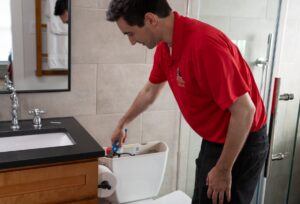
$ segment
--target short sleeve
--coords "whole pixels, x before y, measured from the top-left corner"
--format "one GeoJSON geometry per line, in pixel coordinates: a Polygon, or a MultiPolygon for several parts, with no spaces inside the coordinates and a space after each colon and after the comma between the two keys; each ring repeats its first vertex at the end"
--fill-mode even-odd
{"type": "Polygon", "coordinates": [[[237,99],[237,98],[250,91],[249,87],[246,80],[241,72],[244,72],[244,67],[241,66],[234,56],[230,53],[229,49],[222,48],[211,45],[210,46],[206,46],[206,48],[200,51],[201,64],[203,65],[205,75],[209,90],[214,100],[222,110],[226,109],[234,103],[237,99]]]}
{"type": "Polygon", "coordinates": [[[157,46],[154,57],[154,61],[152,69],[149,77],[149,81],[152,83],[157,84],[161,83],[167,80],[166,73],[165,75],[164,68],[166,68],[162,65],[164,64],[162,60],[163,58],[163,47],[161,44],[157,46]]]}

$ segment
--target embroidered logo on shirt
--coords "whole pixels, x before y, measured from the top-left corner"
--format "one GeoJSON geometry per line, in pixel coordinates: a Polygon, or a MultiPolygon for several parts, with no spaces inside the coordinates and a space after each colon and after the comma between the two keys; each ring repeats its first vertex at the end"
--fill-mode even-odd
{"type": "Polygon", "coordinates": [[[185,87],[185,80],[184,82],[183,78],[180,73],[180,69],[178,66],[177,70],[177,74],[176,77],[177,85],[180,87],[185,87]]]}

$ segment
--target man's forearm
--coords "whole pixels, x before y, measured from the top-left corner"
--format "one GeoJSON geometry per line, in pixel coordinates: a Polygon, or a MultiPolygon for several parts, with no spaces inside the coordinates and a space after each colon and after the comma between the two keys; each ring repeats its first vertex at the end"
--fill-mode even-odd
{"type": "Polygon", "coordinates": [[[143,94],[143,89],[137,96],[132,104],[128,110],[125,114],[121,119],[119,122],[119,126],[124,126],[128,124],[129,123],[141,113],[147,109],[151,103],[151,100],[144,96],[145,94],[144,92],[143,94]]]}
{"type": "Polygon", "coordinates": [[[123,117],[121,119],[118,124],[120,127],[124,127],[141,113],[146,110],[149,106],[150,105],[154,102],[158,95],[164,84],[161,84],[155,85],[148,82],[145,86],[139,93],[130,107],[123,117]]]}
{"type": "MultiPolygon", "coordinates": [[[[232,107],[231,112],[231,116],[228,129],[227,135],[223,149],[220,157],[217,163],[217,167],[223,170],[229,170],[231,171],[235,161],[240,152],[243,147],[251,128],[253,122],[253,118],[255,113],[255,107],[246,105],[242,103],[241,106],[232,107]]],[[[235,104],[238,105],[240,104],[235,104]]]]}

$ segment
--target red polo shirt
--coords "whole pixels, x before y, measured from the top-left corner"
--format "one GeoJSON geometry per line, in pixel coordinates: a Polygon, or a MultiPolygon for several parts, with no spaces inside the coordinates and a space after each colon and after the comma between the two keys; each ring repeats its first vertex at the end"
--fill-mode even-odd
{"type": "Polygon", "coordinates": [[[156,49],[153,67],[149,78],[150,82],[157,84],[167,80],[183,115],[193,130],[203,137],[206,140],[218,143],[224,143],[228,128],[230,117],[230,113],[228,109],[239,97],[248,92],[252,100],[256,107],[256,111],[252,126],[251,131],[256,131],[262,127],[266,121],[265,109],[257,87],[250,69],[237,48],[222,32],[211,26],[202,22],[182,16],[175,12],[175,17],[172,46],[171,50],[165,42],[159,43],[156,49]]]}

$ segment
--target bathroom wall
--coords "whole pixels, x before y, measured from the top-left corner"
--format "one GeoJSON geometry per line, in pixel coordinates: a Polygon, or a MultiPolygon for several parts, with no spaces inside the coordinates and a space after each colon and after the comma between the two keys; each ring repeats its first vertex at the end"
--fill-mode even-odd
{"type": "MultiPolygon", "coordinates": [[[[118,121],[127,109],[140,89],[141,89],[147,80],[151,66],[154,51],[150,51],[139,45],[131,46],[127,37],[122,34],[118,29],[116,24],[105,21],[105,12],[110,0],[72,0],[72,57],[71,92],[53,93],[25,94],[19,94],[20,104],[20,119],[31,118],[27,113],[31,108],[41,108],[47,112],[46,117],[55,117],[74,116],[102,146],[110,145],[110,137],[118,121]]],[[[167,85],[159,98],[152,107],[140,116],[128,126],[129,129],[127,143],[145,142],[149,141],[158,140],[166,142],[169,146],[170,150],[165,178],[160,194],[164,194],[175,190],[176,184],[177,162],[177,151],[179,131],[179,113],[174,99],[167,85]]],[[[10,120],[10,106],[9,95],[0,95],[0,120],[10,120]]],[[[170,0],[170,3],[173,8],[184,14],[186,10],[186,1],[180,0],[170,0]]]]}

